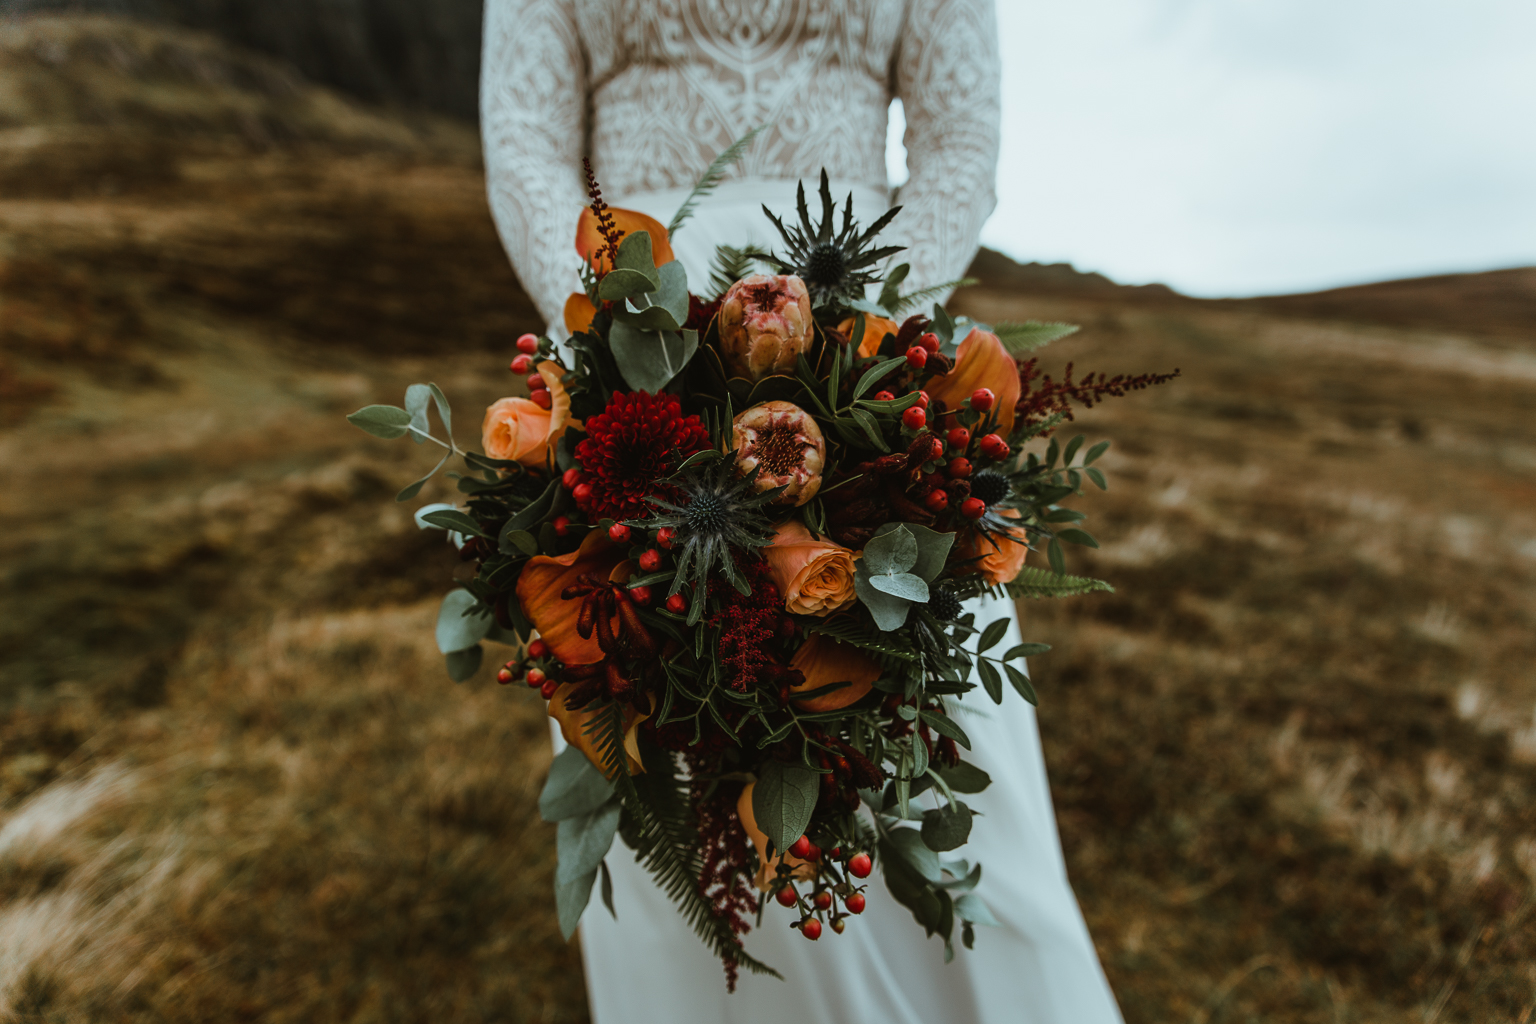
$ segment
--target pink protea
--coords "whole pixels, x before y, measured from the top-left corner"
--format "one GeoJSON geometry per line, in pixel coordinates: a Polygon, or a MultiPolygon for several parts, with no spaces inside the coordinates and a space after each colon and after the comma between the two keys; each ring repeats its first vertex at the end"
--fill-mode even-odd
{"type": "Polygon", "coordinates": [[[819,490],[825,458],[825,442],[819,426],[811,416],[794,404],[784,401],[771,401],[751,407],[733,420],[733,443],[735,447],[738,471],[744,475],[755,469],[760,470],[754,484],[759,492],[787,487],[774,503],[803,505],[811,500],[819,490]]]}
{"type": "Polygon", "coordinates": [[[722,356],[731,374],[756,381],[773,374],[792,373],[797,355],[809,345],[812,332],[811,302],[806,286],[798,276],[754,274],[734,283],[723,298],[719,316],[722,356]]]}

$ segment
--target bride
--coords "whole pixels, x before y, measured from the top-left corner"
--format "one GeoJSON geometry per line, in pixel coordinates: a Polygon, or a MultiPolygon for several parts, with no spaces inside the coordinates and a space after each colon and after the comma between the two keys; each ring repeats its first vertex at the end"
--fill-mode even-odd
{"type": "MultiPolygon", "coordinates": [[[[992,0],[487,0],[481,95],[483,137],[492,211],[519,278],[553,331],[579,278],[572,244],[577,216],[587,201],[580,162],[589,156],[610,205],[642,211],[666,224],[713,157],[756,125],[767,125],[726,182],[706,199],[672,242],[695,290],[704,290],[716,244],[767,244],[773,237],[761,207],[792,213],[797,179],[814,182],[825,167],[838,200],[852,193],[858,218],[867,224],[889,206],[884,156],[888,103],[896,96],[905,103],[910,179],[901,191],[902,212],[881,237],[907,246],[908,290],[959,278],[976,252],[979,230],[993,207],[999,124],[997,39],[992,0]]],[[[735,994],[727,994],[718,963],[644,870],[616,848],[610,858],[617,920],[598,905],[588,909],[581,931],[591,1013],[594,1021],[751,1022],[1006,1022],[1097,1024],[1121,1020],[1065,874],[1032,707],[1011,693],[1000,707],[972,696],[966,728],[976,743],[972,760],[996,781],[969,801],[987,822],[961,854],[986,866],[978,892],[998,921],[946,966],[940,939],[927,940],[904,908],[878,888],[845,933],[808,943],[768,906],[762,925],[745,938],[749,951],[781,972],[786,980],[744,975],[735,994]]],[[[980,622],[1013,614],[1005,600],[978,609],[980,622]]],[[[1016,623],[1005,645],[1020,642],[1016,623]]]]}

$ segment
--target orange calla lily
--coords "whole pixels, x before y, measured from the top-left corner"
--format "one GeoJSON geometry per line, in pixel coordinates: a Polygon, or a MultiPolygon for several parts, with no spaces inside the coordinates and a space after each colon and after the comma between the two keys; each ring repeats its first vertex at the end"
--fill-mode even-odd
{"type": "Polygon", "coordinates": [[[991,389],[996,399],[994,407],[999,423],[999,432],[1006,438],[1013,428],[1016,408],[1021,392],[1017,363],[996,335],[979,329],[973,329],[962,342],[957,351],[954,368],[947,374],[931,381],[927,389],[930,398],[942,400],[948,408],[954,409],[969,398],[974,391],[983,388],[991,389]]]}
{"type": "MultiPolygon", "coordinates": [[[[578,710],[567,709],[566,700],[570,692],[579,684],[567,682],[560,685],[550,700],[547,714],[557,722],[566,742],[582,751],[592,764],[608,776],[601,754],[586,729],[587,723],[596,715],[606,713],[609,705],[596,706],[590,704],[578,710]]],[[[625,733],[624,744],[630,774],[636,774],[645,772],[638,745],[638,731],[640,724],[651,716],[639,713],[632,705],[625,705],[623,710],[625,733]]]]}
{"type": "Polygon", "coordinates": [[[870,692],[873,682],[882,675],[879,663],[855,646],[838,641],[823,634],[812,634],[791,658],[790,667],[799,670],[805,677],[804,683],[791,687],[791,693],[809,692],[834,683],[846,682],[850,685],[804,701],[795,701],[799,710],[810,713],[837,710],[852,704],[870,692]]]}
{"type": "Polygon", "coordinates": [[[850,343],[855,346],[860,357],[865,358],[875,355],[885,335],[898,333],[900,327],[895,321],[872,315],[866,314],[863,334],[857,338],[852,338],[851,334],[856,322],[857,317],[851,317],[838,324],[837,330],[845,335],[850,335],[850,343]]]}
{"type": "Polygon", "coordinates": [[[573,292],[566,301],[563,313],[563,320],[568,332],[574,334],[586,332],[598,311],[584,292],[573,292]]]}
{"type": "Polygon", "coordinates": [[[625,561],[624,548],[611,542],[604,531],[594,530],[586,536],[577,550],[560,556],[539,555],[530,559],[518,579],[516,593],[524,616],[537,630],[556,658],[567,665],[599,664],[605,657],[594,634],[590,639],[582,639],[576,628],[582,600],[563,600],[560,592],[576,583],[583,574],[601,580],[614,579],[625,561]]]}
{"type": "Polygon", "coordinates": [[[781,860],[793,868],[793,878],[808,879],[815,876],[815,865],[788,854],[782,853],[770,860],[767,856],[768,837],[757,827],[752,806],[752,798],[755,782],[748,782],[737,802],[738,815],[749,838],[756,848],[760,866],[755,878],[755,884],[759,890],[766,891],[769,887],[769,880],[776,877],[777,867],[781,860]]]}
{"type": "MultiPolygon", "coordinates": [[[[652,218],[640,212],[610,207],[608,211],[620,233],[625,235],[637,231],[645,231],[651,236],[652,254],[656,267],[670,262],[675,258],[664,225],[652,218]]],[[[601,273],[608,269],[608,263],[599,259],[596,255],[606,243],[596,216],[589,207],[581,212],[576,234],[575,247],[578,253],[592,265],[594,271],[601,273]]]]}

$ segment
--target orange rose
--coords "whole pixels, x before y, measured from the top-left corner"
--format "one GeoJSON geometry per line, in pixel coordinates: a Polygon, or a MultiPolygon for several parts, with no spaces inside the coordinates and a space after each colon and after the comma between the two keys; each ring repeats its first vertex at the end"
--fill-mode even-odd
{"type": "Polygon", "coordinates": [[[854,585],[855,561],[854,552],[827,539],[815,540],[808,529],[799,521],[791,520],[778,528],[770,546],[761,551],[767,560],[769,572],[785,601],[785,610],[793,614],[825,616],[847,607],[856,600],[854,585]]]}
{"type": "Polygon", "coordinates": [[[974,328],[959,346],[954,367],[949,373],[930,382],[927,391],[931,398],[943,401],[948,408],[954,409],[969,398],[975,390],[989,388],[995,395],[995,411],[999,424],[999,431],[1005,438],[1013,429],[1016,405],[1021,393],[1017,363],[995,334],[974,328]]]}
{"type": "Polygon", "coordinates": [[[803,712],[814,713],[841,709],[857,701],[870,692],[873,683],[882,673],[880,664],[859,648],[821,634],[812,634],[791,658],[790,667],[803,673],[805,681],[791,688],[791,693],[806,693],[834,683],[845,682],[849,685],[814,698],[796,701],[797,708],[803,712]]]}
{"type": "Polygon", "coordinates": [[[767,891],[771,879],[775,878],[778,864],[782,861],[793,867],[793,877],[799,879],[809,879],[815,876],[815,865],[788,854],[782,853],[771,860],[767,857],[768,837],[757,827],[752,806],[752,798],[755,782],[749,782],[744,788],[737,805],[738,815],[747,834],[756,848],[760,865],[754,882],[761,891],[767,891]]]}
{"type": "Polygon", "coordinates": [[[532,467],[543,467],[556,442],[570,423],[570,399],[561,382],[563,371],[555,362],[546,361],[538,364],[538,371],[545,383],[551,397],[551,407],[547,410],[526,398],[503,398],[492,404],[487,410],[482,426],[482,445],[489,458],[516,461],[532,467]]]}
{"type": "MultiPolygon", "coordinates": [[[[880,317],[866,314],[863,334],[857,338],[850,337],[850,341],[857,349],[858,355],[862,358],[873,356],[887,333],[896,334],[899,330],[899,325],[894,321],[880,317]]],[[[857,317],[851,317],[838,324],[837,330],[845,335],[850,335],[855,325],[857,317]]]]}
{"type": "MultiPolygon", "coordinates": [[[[1012,581],[1024,566],[1028,551],[1026,531],[1021,528],[1009,528],[1007,534],[1013,540],[972,532],[962,543],[965,557],[979,560],[973,563],[989,585],[1001,585],[1012,581]]],[[[1015,509],[1002,509],[997,513],[1008,518],[1019,519],[1020,513],[1015,509]]]]}

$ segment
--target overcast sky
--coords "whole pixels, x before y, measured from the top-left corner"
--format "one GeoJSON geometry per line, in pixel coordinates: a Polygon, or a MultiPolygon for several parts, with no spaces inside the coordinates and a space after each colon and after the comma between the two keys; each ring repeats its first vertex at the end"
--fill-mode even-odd
{"type": "Polygon", "coordinates": [[[1072,0],[1066,3],[998,0],[1003,56],[1003,136],[998,205],[982,241],[1021,260],[1067,261],[1127,283],[1164,282],[1190,294],[1211,296],[1288,292],[1439,272],[1536,264],[1536,0],[1072,0]]]}

